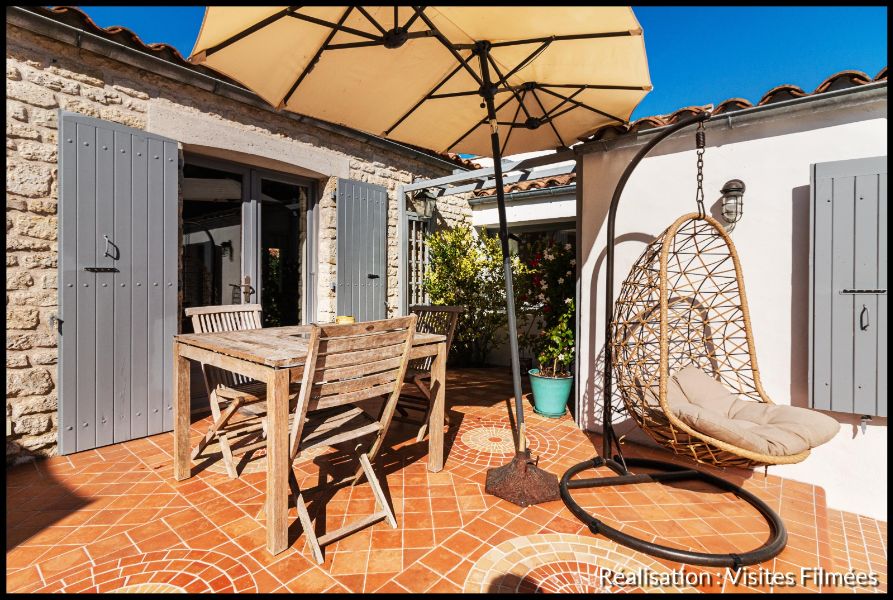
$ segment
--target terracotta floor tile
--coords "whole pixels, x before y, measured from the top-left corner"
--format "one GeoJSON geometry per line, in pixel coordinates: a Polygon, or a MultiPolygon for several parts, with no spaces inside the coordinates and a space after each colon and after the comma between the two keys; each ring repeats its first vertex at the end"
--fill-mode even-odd
{"type": "Polygon", "coordinates": [[[366,573],[399,573],[403,567],[402,561],[403,555],[402,549],[396,548],[397,549],[379,550],[373,550],[369,553],[366,573]]]}
{"type": "Polygon", "coordinates": [[[444,576],[459,565],[463,559],[459,556],[445,549],[438,549],[429,553],[420,559],[420,563],[424,565],[436,573],[444,576]]]}
{"type": "Polygon", "coordinates": [[[14,592],[33,584],[42,584],[43,581],[36,567],[31,566],[12,572],[7,572],[6,577],[6,592],[14,592]]]}
{"type": "Polygon", "coordinates": [[[89,558],[82,548],[71,550],[40,563],[40,571],[44,578],[48,578],[53,575],[55,575],[73,567],[89,562],[89,558]]]}
{"type": "Polygon", "coordinates": [[[288,590],[292,592],[307,593],[320,593],[330,588],[337,582],[329,575],[316,566],[300,574],[286,583],[288,590]]]}
{"type": "Polygon", "coordinates": [[[400,575],[396,577],[394,581],[408,590],[416,593],[425,591],[440,579],[439,575],[425,566],[419,563],[415,563],[407,569],[400,575]]]}

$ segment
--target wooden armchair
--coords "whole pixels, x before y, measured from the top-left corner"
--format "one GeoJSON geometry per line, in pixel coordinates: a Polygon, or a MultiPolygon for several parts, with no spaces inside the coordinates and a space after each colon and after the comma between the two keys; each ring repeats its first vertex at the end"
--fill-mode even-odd
{"type": "MultiPolygon", "coordinates": [[[[433,356],[411,361],[408,366],[406,380],[414,385],[401,394],[396,409],[400,414],[394,420],[418,424],[417,420],[409,418],[408,410],[418,411],[423,414],[416,440],[422,441],[427,433],[432,398],[430,386],[433,356]]],[[[416,305],[409,308],[410,313],[418,315],[417,332],[432,333],[446,336],[447,354],[451,346],[459,318],[466,308],[460,305],[454,306],[416,305]]],[[[449,423],[448,411],[444,406],[444,422],[449,423]]]]}
{"type": "Polygon", "coordinates": [[[317,447],[352,442],[357,453],[360,465],[352,482],[356,484],[360,472],[364,473],[371,487],[377,510],[372,514],[317,538],[298,483],[293,470],[289,470],[289,484],[297,506],[298,517],[315,559],[321,564],[324,560],[321,547],[384,519],[395,529],[397,523],[372,466],[389,426],[405,375],[417,320],[416,315],[401,318],[341,325],[311,325],[307,359],[290,426],[290,457],[293,462],[303,452],[317,447]],[[354,403],[383,396],[387,398],[378,418],[374,418],[354,403]]]}

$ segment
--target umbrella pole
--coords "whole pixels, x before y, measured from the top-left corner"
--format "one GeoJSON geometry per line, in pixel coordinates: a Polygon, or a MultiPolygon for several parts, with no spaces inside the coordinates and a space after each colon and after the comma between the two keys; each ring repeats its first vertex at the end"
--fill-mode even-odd
{"type": "Polygon", "coordinates": [[[508,465],[488,470],[485,491],[491,494],[522,506],[560,499],[557,476],[538,468],[531,458],[526,442],[519,354],[511,262],[503,186],[502,157],[499,140],[497,118],[494,102],[495,88],[491,82],[488,62],[489,42],[479,42],[475,48],[480,60],[483,83],[480,93],[485,102],[490,126],[499,223],[499,234],[501,245],[506,293],[506,305],[512,368],[512,374],[517,426],[517,442],[516,455],[508,465]]]}

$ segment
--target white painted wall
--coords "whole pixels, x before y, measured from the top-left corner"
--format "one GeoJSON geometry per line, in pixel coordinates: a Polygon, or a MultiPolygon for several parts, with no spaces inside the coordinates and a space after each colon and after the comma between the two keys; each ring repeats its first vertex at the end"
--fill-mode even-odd
{"type": "MultiPolygon", "coordinates": [[[[529,199],[509,200],[506,207],[506,219],[510,226],[545,224],[576,219],[576,202],[575,193],[572,189],[571,193],[529,199]]],[[[499,223],[498,212],[496,202],[482,204],[477,204],[472,207],[472,226],[477,227],[485,226],[491,231],[496,231],[499,223]]]]}
{"type": "MultiPolygon", "coordinates": [[[[746,182],[743,217],[731,234],[741,258],[763,386],[776,403],[807,407],[808,349],[810,167],[813,163],[887,155],[887,108],[885,88],[881,94],[851,94],[844,103],[814,102],[731,121],[719,120],[708,123],[704,186],[707,205],[717,217],[716,205],[723,182],[736,177],[746,182]]],[[[634,146],[585,154],[582,159],[583,203],[578,229],[582,253],[581,270],[580,395],[578,403],[581,426],[595,431],[601,394],[605,227],[607,209],[618,177],[645,139],[634,146]]],[[[667,139],[635,171],[625,189],[618,213],[614,296],[645,245],[681,214],[696,210],[694,128],[667,139]]],[[[887,420],[875,418],[864,435],[858,427],[858,416],[828,412],[843,424],[837,438],[815,450],[804,463],[774,467],[770,471],[779,476],[818,485],[826,489],[828,507],[887,520],[887,420]]],[[[646,438],[640,429],[628,436],[628,440],[646,438]]],[[[631,426],[618,425],[618,433],[625,433],[631,426]]]]}

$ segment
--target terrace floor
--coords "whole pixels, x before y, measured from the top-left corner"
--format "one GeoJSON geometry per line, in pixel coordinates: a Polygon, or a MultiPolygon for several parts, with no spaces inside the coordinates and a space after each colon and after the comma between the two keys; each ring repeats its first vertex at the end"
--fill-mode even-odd
{"type": "MultiPolygon", "coordinates": [[[[681,565],[649,557],[589,533],[560,501],[522,508],[483,493],[486,469],[507,463],[513,453],[505,403],[511,396],[510,375],[503,369],[451,370],[446,391],[451,421],[446,438],[446,466],[440,474],[426,471],[427,442],[416,443],[412,426],[393,424],[380,462],[398,522],[397,530],[382,522],[324,548],[326,562],[319,567],[312,559],[297,521],[290,529],[290,549],[274,557],[266,551],[263,509],[265,482],[262,455],[244,465],[240,480],[228,479],[219,460],[199,460],[196,476],[179,483],[172,478],[171,433],[7,469],[6,592],[91,591],[320,592],[479,592],[653,591],[681,565]],[[652,578],[630,586],[612,586],[599,576],[606,571],[633,572],[649,568],[652,578]]],[[[788,527],[789,544],[777,558],[759,567],[790,575],[796,585],[769,587],[755,565],[737,582],[723,570],[686,566],[684,580],[661,591],[887,591],[886,523],[827,508],[823,489],[760,473],[723,471],[720,475],[741,482],[777,510],[788,527]],[[835,587],[801,579],[801,567],[839,574],[851,571],[877,573],[878,586],[835,587]]],[[[749,550],[766,540],[768,529],[754,509],[728,495],[690,483],[650,484],[574,492],[579,502],[612,526],[645,538],[661,533],[664,543],[703,551],[724,552],[749,550]]],[[[539,466],[560,476],[570,466],[593,456],[601,438],[578,430],[569,416],[549,420],[528,410],[526,414],[532,454],[540,457],[539,466]]],[[[332,531],[346,520],[370,513],[372,498],[367,484],[342,488],[321,503],[322,493],[309,495],[311,514],[316,513],[318,529],[332,531]]],[[[302,457],[294,466],[303,487],[313,486],[324,475],[351,467],[335,449],[326,454],[302,457]]],[[[627,443],[626,455],[670,458],[668,454],[627,443]]],[[[204,429],[201,421],[193,426],[196,437],[204,429]]]]}

